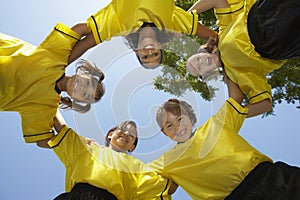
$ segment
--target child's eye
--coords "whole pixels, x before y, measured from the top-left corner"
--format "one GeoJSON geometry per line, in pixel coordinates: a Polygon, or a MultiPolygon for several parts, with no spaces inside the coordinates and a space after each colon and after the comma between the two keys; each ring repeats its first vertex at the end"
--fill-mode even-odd
{"type": "Polygon", "coordinates": [[[83,93],[83,97],[86,98],[87,98],[87,93],[83,93]]]}
{"type": "Polygon", "coordinates": [[[181,121],[182,119],[182,117],[178,117],[178,121],[181,121]]]}
{"type": "Polygon", "coordinates": [[[135,136],[131,135],[128,136],[132,139],[135,139],[135,136]]]}

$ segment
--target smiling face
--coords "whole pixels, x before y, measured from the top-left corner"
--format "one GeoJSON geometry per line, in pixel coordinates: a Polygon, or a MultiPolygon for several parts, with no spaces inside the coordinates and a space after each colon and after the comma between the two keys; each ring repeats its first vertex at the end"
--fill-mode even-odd
{"type": "Polygon", "coordinates": [[[78,101],[89,103],[94,103],[95,101],[95,96],[97,85],[98,84],[97,80],[86,75],[80,75],[76,74],[78,75],[74,75],[68,80],[67,85],[67,93],[74,99],[78,101]]]}
{"type": "Polygon", "coordinates": [[[131,152],[135,149],[136,145],[135,145],[137,137],[137,132],[136,128],[133,124],[129,123],[126,123],[119,126],[114,130],[109,132],[107,136],[110,142],[109,141],[109,146],[116,151],[123,152],[131,152]]]}
{"type": "Polygon", "coordinates": [[[183,114],[178,116],[179,115],[176,115],[171,112],[166,112],[165,118],[164,120],[164,124],[161,130],[165,134],[171,139],[174,141],[179,142],[184,142],[188,140],[191,136],[192,134],[192,130],[193,126],[190,119],[187,115],[183,114]]]}
{"type": "Polygon", "coordinates": [[[222,66],[221,65],[220,59],[218,54],[204,53],[199,53],[192,56],[187,60],[187,64],[186,65],[187,69],[191,75],[198,77],[202,80],[205,81],[211,78],[211,77],[214,73],[218,72],[218,67],[222,66]]]}
{"type": "Polygon", "coordinates": [[[150,37],[145,37],[139,41],[138,48],[139,49],[135,50],[136,54],[139,58],[140,61],[145,68],[152,69],[156,68],[160,63],[161,65],[162,55],[162,51],[160,43],[158,42],[154,39],[150,37]]]}

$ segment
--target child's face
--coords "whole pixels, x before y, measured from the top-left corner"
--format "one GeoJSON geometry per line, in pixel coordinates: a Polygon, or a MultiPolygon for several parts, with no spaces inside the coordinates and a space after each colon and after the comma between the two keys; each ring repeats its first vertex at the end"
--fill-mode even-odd
{"type": "Polygon", "coordinates": [[[159,43],[151,38],[145,38],[139,42],[138,49],[136,50],[136,54],[145,67],[151,69],[155,68],[161,63],[162,55],[160,43],[159,43]]]}
{"type": "Polygon", "coordinates": [[[186,63],[187,68],[191,75],[198,77],[199,77],[204,81],[205,81],[211,78],[210,76],[215,73],[216,70],[217,72],[217,68],[221,66],[220,59],[218,55],[219,54],[203,53],[199,53],[192,56],[187,60],[187,65],[186,63]]]}
{"type": "Polygon", "coordinates": [[[80,75],[76,74],[78,75],[73,75],[69,80],[67,84],[67,91],[70,96],[74,99],[78,101],[89,103],[93,103],[95,100],[95,95],[97,84],[98,83],[95,79],[90,77],[86,75],[80,75]]]}
{"type": "Polygon", "coordinates": [[[133,125],[129,124],[127,124],[125,129],[118,128],[114,131],[110,132],[108,136],[110,139],[110,144],[113,149],[117,151],[119,151],[128,152],[126,151],[132,152],[135,148],[135,147],[134,143],[137,137],[137,133],[136,129],[133,125]]]}
{"type": "Polygon", "coordinates": [[[170,112],[167,112],[166,115],[166,119],[163,127],[162,130],[168,137],[174,141],[179,142],[184,142],[188,140],[191,136],[192,132],[192,124],[190,118],[186,115],[183,114],[179,116],[174,114],[170,112]]]}

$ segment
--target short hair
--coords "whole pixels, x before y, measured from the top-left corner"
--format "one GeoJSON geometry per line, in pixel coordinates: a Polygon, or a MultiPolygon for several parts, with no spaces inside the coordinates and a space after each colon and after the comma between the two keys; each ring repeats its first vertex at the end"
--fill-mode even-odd
{"type": "MultiPolygon", "coordinates": [[[[137,128],[136,123],[133,121],[127,120],[129,121],[125,121],[114,127],[109,130],[106,135],[105,138],[104,142],[107,147],[110,145],[110,139],[108,137],[110,132],[112,132],[120,128],[122,129],[123,127],[127,128],[125,127],[129,124],[135,127],[136,128],[137,128]]],[[[135,138],[135,139],[134,143],[135,147],[133,150],[137,147],[138,141],[138,134],[135,138]]]]}
{"type": "Polygon", "coordinates": [[[156,113],[156,119],[157,123],[161,129],[162,131],[165,121],[165,114],[166,112],[170,112],[176,116],[179,116],[183,114],[187,115],[191,121],[192,125],[195,125],[197,121],[197,119],[193,109],[191,105],[184,101],[173,98],[170,99],[162,104],[158,109],[156,113]]]}

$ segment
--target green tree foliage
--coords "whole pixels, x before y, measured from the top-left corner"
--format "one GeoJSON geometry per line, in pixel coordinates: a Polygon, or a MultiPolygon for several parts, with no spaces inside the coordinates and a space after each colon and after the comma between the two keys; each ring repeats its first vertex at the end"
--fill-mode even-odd
{"type": "Polygon", "coordinates": [[[176,96],[180,96],[188,90],[192,90],[200,94],[204,100],[210,100],[214,95],[215,88],[213,88],[200,81],[195,77],[189,75],[185,67],[187,58],[196,53],[199,47],[199,43],[192,39],[187,36],[182,36],[175,36],[165,47],[163,54],[163,66],[161,72],[162,74],[154,78],[154,85],[156,89],[164,91],[172,94],[176,96]]]}
{"type": "Polygon", "coordinates": [[[295,59],[290,59],[287,63],[280,68],[270,73],[269,78],[269,83],[272,87],[273,91],[273,99],[274,103],[278,103],[279,104],[283,101],[294,104],[298,101],[298,105],[297,108],[300,108],[299,103],[300,105],[300,58],[293,58],[295,59]]]}
{"type": "MultiPolygon", "coordinates": [[[[159,90],[172,94],[176,96],[181,96],[188,90],[192,90],[200,94],[203,99],[209,101],[214,97],[215,92],[216,88],[211,87],[200,81],[196,78],[188,74],[185,66],[188,58],[192,55],[196,53],[200,45],[204,43],[203,40],[195,36],[177,35],[169,42],[164,46],[163,59],[163,63],[162,74],[154,79],[154,87],[159,90]]],[[[213,28],[215,27],[216,21],[213,11],[214,10],[210,10],[200,14],[199,19],[201,19],[201,23],[206,26],[213,28]]],[[[175,4],[185,10],[187,10],[197,1],[193,0],[175,0],[175,4]]]]}
{"type": "MultiPolygon", "coordinates": [[[[188,74],[185,66],[186,64],[186,60],[192,55],[196,53],[200,45],[205,42],[195,36],[182,36],[176,35],[164,48],[162,74],[158,76],[154,79],[154,85],[156,89],[164,91],[177,96],[182,96],[185,91],[192,90],[200,94],[203,99],[209,101],[214,97],[214,93],[216,89],[206,85],[207,84],[201,82],[196,78],[188,74]]],[[[277,103],[279,104],[283,101],[294,104],[298,102],[297,108],[300,108],[300,67],[299,69],[300,62],[300,58],[294,58],[289,60],[286,64],[268,75],[269,82],[272,87],[273,97],[273,109],[277,103]]],[[[199,18],[202,24],[211,28],[216,28],[216,19],[213,10],[209,10],[200,14],[199,18]]],[[[194,0],[175,0],[175,4],[187,11],[196,1],[194,0]]],[[[274,114],[273,110],[266,115],[274,114]]]]}

